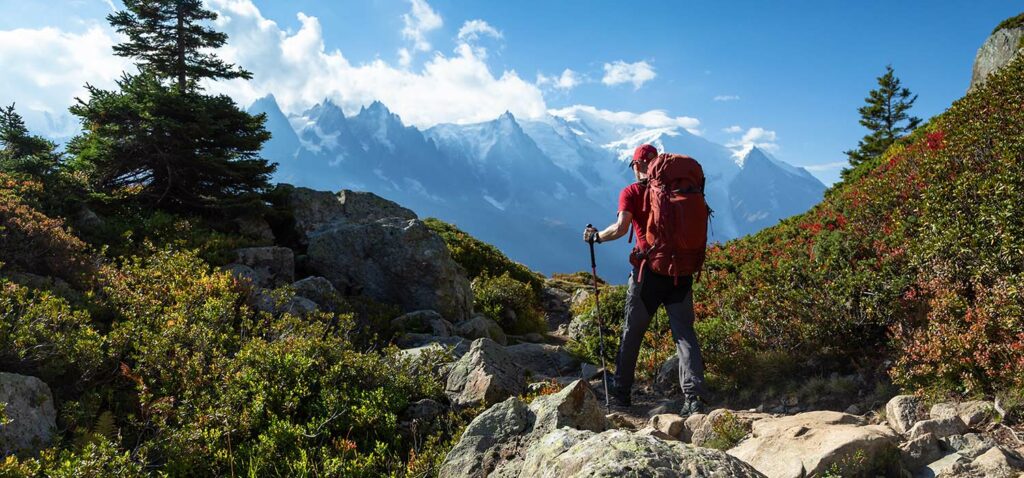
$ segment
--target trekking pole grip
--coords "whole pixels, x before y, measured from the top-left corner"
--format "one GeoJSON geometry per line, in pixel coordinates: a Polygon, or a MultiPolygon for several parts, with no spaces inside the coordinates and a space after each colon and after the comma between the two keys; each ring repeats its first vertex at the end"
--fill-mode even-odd
{"type": "MultiPolygon", "coordinates": [[[[588,242],[590,250],[590,255],[592,268],[596,268],[596,264],[594,248],[595,239],[593,235],[589,238],[588,242]]],[[[587,224],[587,229],[593,229],[592,224],[587,224]]]]}

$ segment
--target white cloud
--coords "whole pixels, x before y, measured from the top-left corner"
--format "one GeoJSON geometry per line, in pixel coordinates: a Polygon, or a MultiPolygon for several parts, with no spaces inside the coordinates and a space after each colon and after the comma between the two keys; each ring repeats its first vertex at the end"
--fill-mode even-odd
{"type": "Polygon", "coordinates": [[[409,13],[403,14],[402,18],[404,25],[402,32],[403,37],[413,42],[413,47],[418,51],[430,51],[432,45],[425,39],[425,34],[443,26],[443,22],[442,17],[435,12],[425,0],[409,0],[411,4],[411,9],[409,13]]]}
{"type": "Polygon", "coordinates": [[[776,132],[759,127],[750,127],[740,138],[736,138],[726,143],[726,146],[733,150],[734,157],[741,158],[751,151],[755,146],[763,150],[770,152],[777,152],[779,149],[776,132]]]}
{"type": "Polygon", "coordinates": [[[736,95],[718,95],[713,98],[714,101],[724,102],[729,101],[735,101],[740,100],[740,96],[736,95]]]}
{"type": "Polygon", "coordinates": [[[0,104],[5,105],[16,102],[16,108],[31,129],[47,135],[59,137],[69,136],[77,132],[77,124],[69,119],[67,108],[74,103],[74,97],[87,97],[84,85],[88,83],[101,88],[112,88],[122,72],[132,68],[129,60],[112,55],[112,47],[117,41],[115,32],[99,26],[93,26],[80,33],[65,32],[55,28],[0,30],[0,91],[0,104]]]}
{"type": "Polygon", "coordinates": [[[402,67],[407,68],[411,65],[412,57],[410,51],[406,48],[400,48],[398,52],[399,56],[399,63],[402,67]]]}
{"type": "Polygon", "coordinates": [[[614,124],[636,126],[647,128],[668,128],[681,127],[694,134],[699,134],[698,128],[700,121],[695,118],[683,116],[672,117],[662,110],[652,110],[642,113],[636,113],[625,111],[613,111],[600,109],[587,105],[574,105],[566,108],[548,110],[550,114],[569,119],[573,119],[583,115],[592,116],[614,124]]]}
{"type": "Polygon", "coordinates": [[[459,41],[466,42],[470,42],[475,41],[482,36],[490,36],[497,39],[502,39],[502,33],[483,20],[477,19],[473,19],[465,22],[458,32],[457,37],[459,41]]]}
{"type": "Polygon", "coordinates": [[[723,129],[722,131],[728,133],[738,133],[742,131],[741,127],[737,125],[733,125],[723,129]]]}
{"type": "Polygon", "coordinates": [[[633,63],[627,63],[620,60],[612,63],[604,63],[604,70],[605,74],[601,81],[607,85],[611,86],[626,83],[632,83],[635,89],[639,89],[644,83],[655,78],[656,74],[653,67],[645,61],[641,61],[633,63]]]}
{"type": "Polygon", "coordinates": [[[567,91],[572,89],[582,83],[582,79],[578,73],[572,70],[567,68],[558,76],[548,76],[538,73],[536,83],[537,85],[542,87],[549,86],[556,89],[567,91]]]}
{"type": "Polygon", "coordinates": [[[836,161],[838,162],[833,162],[818,164],[814,164],[802,167],[805,169],[812,172],[816,172],[829,171],[842,168],[848,166],[850,163],[847,161],[836,161]]]}
{"type": "Polygon", "coordinates": [[[340,50],[326,50],[319,19],[299,13],[300,28],[294,32],[287,32],[274,22],[265,18],[250,0],[209,0],[211,6],[219,12],[218,28],[229,35],[229,43],[221,51],[225,60],[241,65],[254,74],[252,81],[235,80],[208,85],[211,91],[227,93],[244,105],[272,92],[285,112],[299,112],[329,97],[342,107],[347,114],[354,114],[362,106],[379,99],[409,124],[424,128],[443,122],[465,123],[491,120],[507,110],[519,117],[530,118],[544,115],[546,107],[542,92],[537,86],[520,78],[515,71],[492,72],[484,60],[482,49],[461,42],[450,56],[435,51],[418,71],[410,70],[400,54],[399,66],[379,59],[365,64],[352,64],[340,50]]]}

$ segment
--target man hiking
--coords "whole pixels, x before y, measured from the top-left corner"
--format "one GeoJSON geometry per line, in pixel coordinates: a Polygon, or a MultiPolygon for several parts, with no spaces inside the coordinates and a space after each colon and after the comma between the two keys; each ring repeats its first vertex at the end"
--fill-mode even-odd
{"type": "MultiPolygon", "coordinates": [[[[648,167],[658,159],[660,172],[665,170],[663,159],[685,158],[700,172],[700,206],[706,208],[703,199],[703,173],[692,158],[676,155],[659,155],[654,145],[644,144],[636,149],[630,165],[635,174],[637,181],[624,188],[619,196],[617,221],[603,230],[587,227],[584,232],[584,241],[599,243],[614,240],[626,235],[631,226],[636,233],[637,245],[629,257],[634,269],[629,277],[621,342],[616,358],[614,382],[609,391],[611,404],[628,408],[631,404],[631,393],[640,346],[652,318],[660,305],[664,305],[669,316],[671,332],[676,345],[679,362],[679,382],[684,395],[684,403],[680,414],[685,416],[702,411],[706,394],[704,386],[704,367],[695,330],[692,296],[693,274],[678,275],[679,270],[693,269],[685,266],[672,270],[673,264],[668,265],[669,275],[652,271],[655,261],[647,262],[651,251],[648,234],[648,224],[665,231],[656,220],[649,222],[651,214],[665,214],[666,206],[652,207],[649,192],[648,167]]],[[[667,204],[668,199],[657,197],[656,201],[667,204]]],[[[677,189],[669,193],[694,193],[677,189]]],[[[699,224],[691,234],[700,234],[699,224]]],[[[699,263],[703,263],[703,249],[701,249],[699,263]]],[[[681,233],[673,230],[672,235],[677,238],[681,233]]],[[[662,243],[667,240],[651,236],[662,243]]],[[[706,222],[703,231],[706,243],[706,222]]]]}

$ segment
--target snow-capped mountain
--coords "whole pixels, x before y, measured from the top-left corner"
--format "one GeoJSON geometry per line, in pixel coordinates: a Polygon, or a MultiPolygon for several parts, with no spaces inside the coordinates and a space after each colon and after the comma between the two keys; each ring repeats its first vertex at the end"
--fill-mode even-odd
{"type": "MultiPolygon", "coordinates": [[[[355,189],[368,190],[412,208],[422,217],[433,216],[453,223],[482,240],[495,244],[514,259],[544,273],[577,271],[588,267],[589,255],[580,238],[585,223],[602,227],[614,221],[619,190],[636,179],[627,166],[635,146],[651,142],[661,151],[682,152],[699,160],[706,172],[708,202],[715,210],[712,241],[723,241],[756,231],[783,218],[801,212],[820,201],[825,187],[806,171],[780,161],[755,148],[738,162],[728,148],[711,142],[677,125],[653,126],[614,121],[586,109],[567,110],[537,119],[519,120],[508,112],[491,121],[465,125],[441,124],[422,131],[406,124],[378,101],[347,117],[340,107],[327,100],[299,114],[284,115],[272,95],[256,101],[248,110],[267,115],[266,127],[273,135],[263,148],[264,157],[279,164],[275,180],[325,190],[355,189]]],[[[615,282],[624,281],[629,269],[625,257],[631,245],[619,240],[597,248],[603,275],[615,282]]]]}

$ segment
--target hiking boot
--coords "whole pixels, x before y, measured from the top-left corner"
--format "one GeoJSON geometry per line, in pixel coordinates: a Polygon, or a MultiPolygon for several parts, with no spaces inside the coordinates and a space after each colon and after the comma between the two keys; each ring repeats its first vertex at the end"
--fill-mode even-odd
{"type": "Polygon", "coordinates": [[[685,418],[694,414],[705,413],[705,406],[702,400],[696,396],[686,396],[685,398],[679,415],[685,418]]]}
{"type": "Polygon", "coordinates": [[[612,407],[631,407],[631,393],[628,391],[623,392],[616,387],[609,388],[609,402],[612,407]]]}

